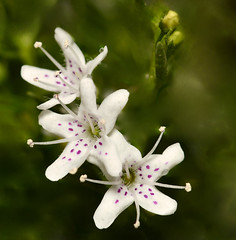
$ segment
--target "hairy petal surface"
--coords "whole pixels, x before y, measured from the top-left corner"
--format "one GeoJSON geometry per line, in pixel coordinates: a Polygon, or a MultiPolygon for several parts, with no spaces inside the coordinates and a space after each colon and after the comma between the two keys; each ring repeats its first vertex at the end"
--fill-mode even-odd
{"type": "Polygon", "coordinates": [[[145,179],[146,180],[152,181],[156,181],[161,177],[169,172],[169,170],[184,160],[184,153],[179,143],[176,143],[169,146],[169,147],[165,149],[162,155],[156,154],[151,155],[145,163],[140,168],[142,172],[145,179]]]}
{"type": "Polygon", "coordinates": [[[113,177],[118,177],[120,174],[122,170],[122,165],[121,161],[117,152],[116,146],[111,142],[109,137],[108,136],[104,136],[98,140],[97,141],[93,148],[93,151],[91,151],[90,155],[95,157],[104,164],[104,166],[107,172],[113,177]]]}
{"type": "Polygon", "coordinates": [[[114,92],[105,98],[101,104],[98,109],[98,113],[105,121],[106,133],[109,134],[109,133],[114,127],[116,120],[122,109],[123,109],[127,102],[128,101],[129,93],[127,90],[123,89],[122,89],[114,92]]]}
{"type": "MultiPolygon", "coordinates": [[[[62,92],[58,94],[59,99],[65,104],[68,104],[75,100],[75,99],[77,96],[77,94],[75,93],[66,93],[62,92]]],[[[38,109],[42,110],[46,110],[60,103],[59,102],[56,98],[55,98],[53,98],[37,106],[38,109]]]]}
{"type": "Polygon", "coordinates": [[[80,83],[80,87],[81,101],[80,110],[85,111],[88,113],[96,114],[97,113],[96,96],[96,88],[92,79],[90,78],[83,78],[80,83]]]}
{"type": "Polygon", "coordinates": [[[93,219],[94,217],[95,224],[97,228],[101,229],[108,228],[114,221],[122,211],[123,211],[133,203],[133,197],[129,194],[128,193],[127,188],[124,186],[121,190],[120,186],[112,186],[105,194],[100,204],[96,210],[93,219]]]}
{"type": "Polygon", "coordinates": [[[176,211],[177,207],[177,202],[166,195],[157,190],[155,187],[144,184],[138,185],[140,184],[136,184],[136,186],[134,186],[138,189],[134,192],[138,193],[136,194],[139,205],[143,208],[150,212],[161,215],[168,215],[172,214],[176,211]]]}
{"type": "Polygon", "coordinates": [[[86,74],[90,75],[96,66],[101,63],[101,62],[106,56],[108,52],[108,49],[106,45],[102,50],[101,48],[101,53],[95,58],[87,63],[86,66],[86,74]]]}
{"type": "Polygon", "coordinates": [[[66,64],[67,68],[71,68],[70,67],[71,62],[69,60],[73,61],[76,65],[79,65],[82,69],[85,65],[85,59],[83,54],[79,47],[76,45],[72,38],[70,34],[58,27],[55,30],[55,36],[54,34],[55,39],[58,43],[63,51],[66,60],[66,64]],[[65,46],[66,42],[71,46],[69,47],[67,47],[65,46]]]}
{"type": "Polygon", "coordinates": [[[55,113],[49,110],[45,110],[40,113],[39,118],[39,124],[46,130],[56,135],[62,136],[67,138],[70,137],[75,137],[79,135],[82,137],[84,133],[84,128],[82,124],[78,123],[78,120],[76,120],[69,114],[61,114],[55,113]]]}
{"type": "Polygon", "coordinates": [[[91,146],[91,142],[87,139],[79,139],[81,140],[71,142],[67,144],[67,145],[58,159],[53,162],[47,169],[45,173],[46,177],[50,180],[53,181],[57,181],[67,175],[72,169],[77,168],[78,168],[83,164],[87,157],[89,153],[91,146]]]}
{"type": "Polygon", "coordinates": [[[61,79],[60,81],[59,77],[56,77],[56,71],[49,70],[36,67],[32,66],[24,65],[21,69],[21,77],[28,82],[33,85],[39,87],[48,91],[59,92],[63,90],[61,89],[68,90],[68,88],[62,84],[61,79]]]}

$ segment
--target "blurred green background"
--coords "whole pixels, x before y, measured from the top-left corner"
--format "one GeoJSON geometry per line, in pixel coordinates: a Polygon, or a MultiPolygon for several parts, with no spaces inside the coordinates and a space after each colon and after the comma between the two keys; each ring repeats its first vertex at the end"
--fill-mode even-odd
{"type": "Polygon", "coordinates": [[[135,239],[228,240],[236,239],[236,173],[236,134],[235,130],[236,114],[236,78],[235,74],[236,34],[236,6],[233,0],[211,0],[207,1],[169,0],[158,1],[144,0],[20,0],[0,0],[0,137],[0,158],[1,162],[0,175],[0,240],[61,240],[84,239],[135,239]],[[100,47],[107,45],[109,50],[107,57],[93,73],[93,78],[98,88],[98,103],[108,94],[123,87],[131,92],[129,102],[117,121],[117,127],[144,155],[150,150],[158,135],[156,129],[161,125],[167,125],[167,130],[156,152],[160,153],[170,144],[180,142],[185,152],[185,160],[160,181],[166,183],[181,184],[191,182],[193,189],[191,193],[175,190],[162,189],[160,190],[178,201],[178,209],[174,215],[162,217],[141,210],[141,227],[137,230],[133,228],[136,214],[134,204],[118,217],[111,227],[106,230],[97,230],[93,222],[93,214],[107,188],[87,183],[83,184],[79,183],[79,175],[86,173],[93,178],[100,178],[100,171],[86,162],[74,176],[70,175],[57,182],[50,182],[44,175],[45,170],[57,157],[63,149],[62,145],[29,148],[26,144],[28,137],[40,141],[54,136],[47,137],[36,121],[40,111],[35,108],[52,94],[30,85],[20,78],[21,65],[28,64],[51,69],[55,69],[53,65],[40,50],[32,48],[36,40],[42,41],[46,49],[60,62],[64,61],[60,49],[54,39],[54,29],[59,26],[69,32],[83,51],[87,59],[95,57],[100,47]],[[179,13],[182,32],[185,36],[184,41],[177,50],[173,58],[169,85],[157,97],[157,91],[153,87],[154,82],[149,80],[148,76],[153,59],[154,33],[152,23],[153,17],[160,19],[169,8],[179,13]]]}

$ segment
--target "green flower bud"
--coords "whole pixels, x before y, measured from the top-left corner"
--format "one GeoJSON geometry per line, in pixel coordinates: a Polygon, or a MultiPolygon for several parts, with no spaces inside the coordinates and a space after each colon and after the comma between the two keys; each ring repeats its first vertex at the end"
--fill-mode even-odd
{"type": "Polygon", "coordinates": [[[165,32],[167,32],[167,31],[175,29],[179,24],[179,17],[177,13],[171,10],[169,10],[167,14],[167,16],[166,14],[162,21],[162,27],[165,32]]]}
{"type": "Polygon", "coordinates": [[[171,43],[175,46],[179,44],[183,41],[184,36],[183,36],[182,32],[178,31],[176,31],[172,34],[171,34],[168,40],[170,44],[171,44],[171,43]]]}

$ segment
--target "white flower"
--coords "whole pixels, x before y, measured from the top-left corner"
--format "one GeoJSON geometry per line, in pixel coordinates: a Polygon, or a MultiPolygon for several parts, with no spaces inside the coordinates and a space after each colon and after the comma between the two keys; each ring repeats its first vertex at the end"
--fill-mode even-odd
{"type": "MultiPolygon", "coordinates": [[[[59,97],[63,103],[68,104],[72,102],[75,98],[80,96],[79,84],[81,79],[85,77],[90,76],[95,67],[104,59],[107,54],[108,50],[106,46],[101,49],[101,53],[94,59],[86,63],[84,56],[79,47],[75,43],[70,35],[61,28],[55,28],[55,38],[62,50],[65,58],[66,66],[65,68],[53,58],[42,46],[42,42],[37,42],[34,44],[35,48],[40,48],[53,63],[57,67],[57,71],[50,70],[26,65],[22,66],[21,73],[22,78],[28,82],[36,86],[44,89],[50,91],[54,92],[59,93],[59,97]]],[[[48,109],[54,106],[59,103],[57,99],[53,98],[48,101],[38,106],[38,108],[43,110],[48,109]]]]}
{"type": "Polygon", "coordinates": [[[91,78],[85,78],[81,80],[81,103],[77,114],[73,113],[67,106],[58,99],[61,104],[69,114],[60,114],[47,110],[42,111],[39,117],[39,124],[45,129],[50,132],[63,137],[63,139],[47,142],[35,142],[29,138],[28,143],[32,148],[36,144],[41,145],[68,142],[68,143],[64,150],[57,160],[48,167],[46,171],[46,177],[52,181],[56,181],[62,178],[70,172],[80,167],[89,155],[92,155],[102,161],[109,174],[113,176],[118,176],[121,172],[122,168],[122,164],[117,154],[115,145],[111,142],[109,137],[107,136],[114,127],[118,115],[125,105],[127,103],[129,94],[127,90],[119,90],[106,97],[99,107],[97,107],[96,102],[95,86],[91,78]]]}
{"type": "Polygon", "coordinates": [[[88,181],[96,183],[113,185],[108,190],[104,196],[94,215],[95,224],[99,229],[108,228],[122,211],[123,211],[134,202],[137,210],[137,216],[135,224],[134,223],[135,228],[139,227],[140,209],[139,205],[150,212],[161,215],[166,215],[173,214],[177,207],[177,202],[159,191],[155,186],[183,189],[190,192],[191,188],[189,183],[184,186],[177,186],[164,184],[156,182],[162,176],[167,174],[170,169],[181,162],[184,158],[184,154],[179,143],[174,144],[170,146],[161,154],[152,154],[159,142],[164,131],[164,128],[160,128],[162,132],[153,148],[143,159],[141,156],[140,151],[128,143],[120,133],[116,130],[113,131],[110,137],[116,144],[118,151],[123,162],[123,169],[122,173],[119,177],[115,178],[110,177],[103,165],[94,157],[90,157],[89,161],[99,166],[109,180],[109,182],[89,179],[84,175],[80,177],[81,182],[88,181]]]}

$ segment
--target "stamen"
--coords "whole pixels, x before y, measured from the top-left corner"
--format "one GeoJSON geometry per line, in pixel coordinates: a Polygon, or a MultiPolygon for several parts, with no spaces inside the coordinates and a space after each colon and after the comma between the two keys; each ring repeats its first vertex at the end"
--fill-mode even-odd
{"type": "Polygon", "coordinates": [[[135,166],[137,167],[138,166],[142,165],[149,157],[155,150],[160,142],[163,135],[165,131],[166,126],[165,128],[165,126],[161,126],[159,129],[159,130],[161,133],[158,138],[152,149],[151,149],[147,155],[146,153],[146,157],[145,155],[142,160],[134,165],[135,166]]]}
{"type": "Polygon", "coordinates": [[[37,42],[37,40],[34,44],[35,49],[36,48],[38,48],[42,47],[42,42],[37,42]]]}
{"type": "Polygon", "coordinates": [[[73,168],[69,173],[73,175],[78,171],[78,168],[73,168]]]}
{"type": "Polygon", "coordinates": [[[145,160],[153,153],[160,142],[163,135],[165,131],[165,128],[167,127],[161,126],[159,129],[159,130],[161,133],[158,138],[152,149],[150,151],[143,159],[144,160],[145,158],[145,160]]]}
{"type": "Polygon", "coordinates": [[[137,215],[136,218],[136,222],[134,223],[134,227],[137,228],[140,226],[140,220],[139,222],[140,216],[140,206],[139,206],[137,197],[134,191],[130,189],[130,191],[134,199],[136,210],[137,215]]]}
{"type": "Polygon", "coordinates": [[[183,189],[187,191],[188,192],[192,191],[191,190],[191,186],[190,183],[186,183],[186,185],[185,186],[181,186],[175,185],[165,184],[157,182],[143,181],[139,181],[139,183],[144,184],[156,186],[168,188],[177,189],[183,189]]]}
{"type": "Polygon", "coordinates": [[[86,118],[87,119],[91,129],[91,131],[94,135],[95,133],[94,129],[95,131],[95,129],[91,119],[87,112],[84,112],[84,114],[86,118]]]}
{"type": "Polygon", "coordinates": [[[192,189],[191,184],[190,183],[186,183],[186,184],[185,188],[186,192],[190,192],[192,189]]]}
{"type": "Polygon", "coordinates": [[[121,180],[117,181],[108,181],[96,180],[87,178],[87,175],[85,174],[83,175],[81,175],[80,178],[80,182],[84,182],[86,181],[99,184],[108,185],[120,185],[122,183],[121,180]]]}
{"type": "Polygon", "coordinates": [[[38,82],[53,88],[54,90],[57,89],[61,89],[62,92],[64,89],[64,87],[62,86],[58,86],[60,85],[55,86],[55,84],[47,83],[49,82],[42,81],[37,77],[36,77],[32,79],[36,82],[38,82]]]}
{"type": "Polygon", "coordinates": [[[75,137],[67,138],[57,140],[42,142],[35,142],[31,139],[29,139],[27,140],[27,144],[31,147],[33,147],[35,145],[47,145],[56,144],[70,142],[75,141],[81,138],[77,137],[79,136],[75,137]]]}
{"type": "Polygon", "coordinates": [[[63,72],[64,72],[64,69],[61,64],[56,61],[52,56],[52,55],[47,52],[42,46],[42,43],[40,42],[35,42],[34,47],[36,48],[40,48],[47,57],[52,61],[55,66],[63,72]]]}
{"type": "MultiPolygon", "coordinates": [[[[69,108],[61,101],[58,94],[54,94],[54,98],[58,100],[62,107],[71,115],[77,120],[79,120],[78,116],[69,108]]],[[[80,121],[78,123],[83,125],[80,121]]]]}
{"type": "Polygon", "coordinates": [[[126,175],[129,180],[130,178],[130,174],[129,169],[128,162],[126,161],[124,166],[125,168],[126,175]]]}
{"type": "Polygon", "coordinates": [[[60,71],[56,71],[55,76],[58,76],[63,83],[67,85],[66,86],[72,90],[73,92],[77,92],[79,90],[75,88],[70,82],[65,80],[61,75],[62,72],[60,71]]]}
{"type": "Polygon", "coordinates": [[[66,39],[64,42],[64,47],[67,48],[68,48],[69,44],[69,41],[66,39]]]}

